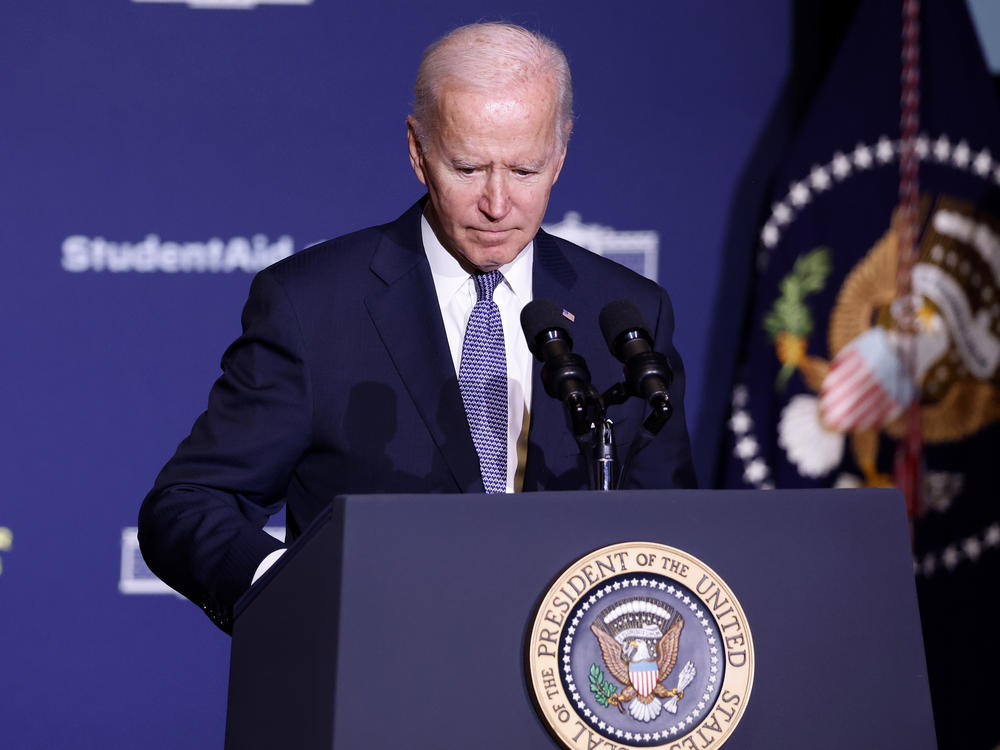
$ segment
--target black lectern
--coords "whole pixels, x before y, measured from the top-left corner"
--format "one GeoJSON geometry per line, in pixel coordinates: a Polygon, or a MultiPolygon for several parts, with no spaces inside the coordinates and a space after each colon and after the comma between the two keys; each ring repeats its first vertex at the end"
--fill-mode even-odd
{"type": "Polygon", "coordinates": [[[741,748],[935,747],[904,504],[899,492],[876,490],[820,490],[812,491],[650,491],[461,495],[355,496],[338,498],[258,585],[239,602],[233,634],[226,747],[313,750],[369,748],[549,748],[558,746],[536,714],[525,669],[525,649],[535,611],[549,585],[571,563],[592,550],[617,542],[648,541],[676,547],[703,561],[724,579],[744,609],[755,646],[756,670],[745,714],[726,744],[726,750],[741,748]]]}

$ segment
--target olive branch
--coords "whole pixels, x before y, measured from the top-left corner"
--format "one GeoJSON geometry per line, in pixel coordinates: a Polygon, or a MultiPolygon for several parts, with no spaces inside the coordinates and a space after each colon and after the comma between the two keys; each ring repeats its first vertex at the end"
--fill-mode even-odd
{"type": "Polygon", "coordinates": [[[616,690],[613,684],[605,678],[603,671],[596,664],[592,664],[589,671],[589,678],[590,688],[597,702],[602,706],[608,706],[611,698],[615,695],[616,690]]]}
{"type": "Polygon", "coordinates": [[[831,269],[831,250],[821,245],[797,259],[791,272],[780,281],[781,295],[764,318],[763,325],[771,340],[778,346],[779,356],[783,366],[777,378],[776,386],[779,390],[783,389],[805,352],[805,341],[812,332],[814,323],[810,312],[804,301],[805,297],[823,289],[831,269]]]}

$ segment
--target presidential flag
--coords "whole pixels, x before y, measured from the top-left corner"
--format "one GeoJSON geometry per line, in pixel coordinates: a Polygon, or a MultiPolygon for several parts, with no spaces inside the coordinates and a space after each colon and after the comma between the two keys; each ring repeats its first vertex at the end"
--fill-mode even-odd
{"type": "MultiPolygon", "coordinates": [[[[991,645],[1000,559],[1000,271],[1000,108],[966,7],[961,0],[920,0],[919,58],[919,134],[913,143],[920,170],[915,257],[903,295],[897,275],[906,246],[906,214],[900,210],[902,1],[867,0],[860,6],[849,33],[774,179],[770,211],[760,231],[751,316],[733,387],[724,462],[724,485],[734,488],[894,487],[894,457],[915,404],[921,444],[922,481],[912,513],[915,570],[940,747],[993,748],[1000,742],[1000,725],[987,719],[1000,696],[1000,655],[991,645]]],[[[872,623],[873,637],[892,637],[872,623]]]]}

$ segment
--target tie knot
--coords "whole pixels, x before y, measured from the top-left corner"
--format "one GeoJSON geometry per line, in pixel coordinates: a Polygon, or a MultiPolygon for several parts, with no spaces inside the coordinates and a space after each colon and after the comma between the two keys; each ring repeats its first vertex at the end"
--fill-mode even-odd
{"type": "Polygon", "coordinates": [[[495,289],[503,279],[502,274],[498,269],[490,272],[472,275],[475,284],[477,295],[477,301],[492,300],[493,294],[495,289]]]}

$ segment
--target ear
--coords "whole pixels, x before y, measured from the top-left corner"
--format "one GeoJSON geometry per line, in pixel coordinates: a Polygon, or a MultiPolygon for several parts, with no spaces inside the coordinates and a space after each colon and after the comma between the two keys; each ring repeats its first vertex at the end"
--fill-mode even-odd
{"type": "Polygon", "coordinates": [[[416,121],[413,115],[407,116],[407,135],[409,156],[411,165],[418,179],[423,185],[427,186],[427,179],[425,173],[425,163],[423,150],[416,133],[416,121]]]}
{"type": "Polygon", "coordinates": [[[553,185],[557,181],[564,163],[566,156],[567,151],[567,147],[564,147],[562,152],[558,159],[556,164],[553,178],[552,183],[553,185]]]}
{"type": "Polygon", "coordinates": [[[569,119],[564,125],[564,142],[565,144],[556,164],[553,185],[557,181],[565,160],[568,146],[569,139],[572,129],[572,119],[569,119]]]}

